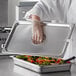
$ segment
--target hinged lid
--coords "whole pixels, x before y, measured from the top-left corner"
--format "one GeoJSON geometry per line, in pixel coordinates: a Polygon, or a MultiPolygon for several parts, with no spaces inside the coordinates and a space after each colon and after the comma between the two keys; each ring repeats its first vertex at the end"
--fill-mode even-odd
{"type": "Polygon", "coordinates": [[[34,55],[45,56],[43,55],[48,56],[58,56],[63,57],[67,47],[69,39],[70,39],[72,32],[74,27],[69,26],[71,25],[65,24],[56,24],[46,23],[46,25],[44,29],[45,29],[46,39],[43,43],[37,45],[32,43],[32,24],[30,22],[26,23],[28,22],[23,23],[19,22],[17,24],[16,22],[12,30],[12,31],[9,36],[5,44],[5,48],[4,49],[8,52],[10,52],[18,54],[34,55]]]}

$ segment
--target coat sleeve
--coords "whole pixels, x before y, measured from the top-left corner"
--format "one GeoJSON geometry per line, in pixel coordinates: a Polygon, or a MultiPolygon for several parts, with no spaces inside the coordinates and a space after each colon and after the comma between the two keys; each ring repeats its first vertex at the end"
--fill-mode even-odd
{"type": "MultiPolygon", "coordinates": [[[[64,0],[59,0],[55,2],[54,0],[40,0],[39,2],[38,0],[38,4],[37,2],[34,7],[29,11],[25,14],[24,18],[27,20],[31,20],[31,16],[34,15],[35,15],[39,16],[41,21],[51,21],[53,20],[62,21],[63,23],[64,19],[65,15],[64,17],[65,6],[64,8],[65,4],[66,3],[68,2],[65,2],[69,0],[66,0],[62,1],[64,0]]],[[[68,6],[68,5],[67,4],[67,6],[68,6]]]]}
{"type": "Polygon", "coordinates": [[[39,0],[41,1],[38,1],[35,5],[30,11],[26,12],[25,16],[23,17],[27,20],[31,20],[31,16],[34,15],[39,16],[41,21],[46,21],[50,20],[51,17],[50,16],[49,10],[50,11],[47,6],[42,2],[44,1],[39,0]],[[49,17],[50,17],[50,18],[49,19],[49,17]]]}
{"type": "Polygon", "coordinates": [[[43,10],[42,7],[43,7],[41,2],[39,0],[39,2],[35,4],[35,5],[32,9],[27,12],[26,13],[24,17],[24,19],[29,20],[31,20],[31,16],[34,15],[41,17],[39,18],[42,19],[43,10]]]}

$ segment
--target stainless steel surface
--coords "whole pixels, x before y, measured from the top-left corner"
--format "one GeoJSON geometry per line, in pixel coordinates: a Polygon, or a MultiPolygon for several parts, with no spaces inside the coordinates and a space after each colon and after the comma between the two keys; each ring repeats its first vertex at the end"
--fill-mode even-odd
{"type": "Polygon", "coordinates": [[[5,57],[0,56],[0,76],[23,76],[18,74],[14,71],[14,62],[12,58],[7,56],[5,57]]]}
{"type": "Polygon", "coordinates": [[[8,36],[11,29],[10,27],[0,27],[0,54],[2,50],[2,46],[1,48],[2,44],[4,44],[8,36]]]}
{"type": "Polygon", "coordinates": [[[76,64],[72,64],[71,70],[66,72],[60,72],[52,73],[40,74],[27,69],[14,65],[14,62],[12,58],[2,59],[4,58],[1,59],[0,57],[0,76],[27,76],[25,75],[30,76],[76,76],[76,64]]]}
{"type": "Polygon", "coordinates": [[[9,52],[11,52],[21,54],[26,54],[37,55],[41,55],[56,56],[64,56],[64,54],[66,50],[65,51],[65,46],[67,43],[67,41],[71,31],[72,30],[70,25],[64,24],[53,24],[47,23],[47,27],[46,25],[45,28],[46,40],[41,44],[36,45],[32,43],[32,38],[31,40],[32,34],[32,25],[28,23],[29,24],[15,24],[11,33],[7,41],[6,40],[5,49],[6,50],[9,52]]]}
{"type": "Polygon", "coordinates": [[[1,26],[6,27],[8,24],[8,0],[0,0],[0,28],[1,26]]]}

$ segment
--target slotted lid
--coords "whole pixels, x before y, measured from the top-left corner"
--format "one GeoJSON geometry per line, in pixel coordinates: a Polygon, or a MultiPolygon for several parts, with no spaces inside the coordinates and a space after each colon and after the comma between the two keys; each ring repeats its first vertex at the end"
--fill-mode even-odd
{"type": "Polygon", "coordinates": [[[30,23],[26,23],[26,21],[24,25],[24,23],[16,23],[13,28],[13,29],[8,38],[6,42],[5,47],[6,51],[15,53],[19,54],[28,55],[32,55],[45,56],[43,55],[48,56],[59,56],[63,57],[66,50],[65,49],[67,44],[67,40],[70,34],[71,30],[71,29],[70,25],[66,24],[56,24],[46,23],[46,25],[44,29],[45,29],[46,40],[42,43],[40,44],[33,44],[32,41],[32,24],[30,23]]]}

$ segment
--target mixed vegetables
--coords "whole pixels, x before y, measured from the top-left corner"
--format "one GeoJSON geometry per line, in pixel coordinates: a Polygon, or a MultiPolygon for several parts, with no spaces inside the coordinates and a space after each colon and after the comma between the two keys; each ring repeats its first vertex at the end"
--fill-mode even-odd
{"type": "Polygon", "coordinates": [[[18,55],[20,56],[16,56],[16,58],[21,59],[25,61],[27,61],[31,63],[33,63],[39,65],[48,65],[59,64],[70,63],[70,61],[64,62],[64,60],[60,58],[47,57],[46,56],[44,57],[40,56],[36,56],[24,55],[18,55]]]}

